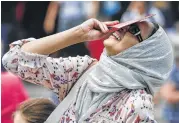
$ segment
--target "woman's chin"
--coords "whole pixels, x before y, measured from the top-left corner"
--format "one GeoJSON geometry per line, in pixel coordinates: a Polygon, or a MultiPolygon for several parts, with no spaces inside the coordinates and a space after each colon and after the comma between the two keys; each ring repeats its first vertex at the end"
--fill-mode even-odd
{"type": "Polygon", "coordinates": [[[116,42],[112,40],[106,39],[106,41],[105,39],[103,43],[105,48],[108,55],[111,56],[115,54],[114,47],[116,44],[116,42]]]}
{"type": "Polygon", "coordinates": [[[105,40],[104,41],[103,43],[105,47],[112,47],[119,43],[120,42],[115,39],[109,38],[105,40]]]}

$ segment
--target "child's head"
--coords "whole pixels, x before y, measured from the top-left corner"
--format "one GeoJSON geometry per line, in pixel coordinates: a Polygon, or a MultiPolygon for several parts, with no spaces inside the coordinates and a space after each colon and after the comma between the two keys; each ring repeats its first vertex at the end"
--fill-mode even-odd
{"type": "Polygon", "coordinates": [[[49,116],[54,110],[56,107],[56,106],[53,102],[48,99],[42,98],[37,98],[35,99],[30,99],[26,101],[21,104],[20,105],[14,114],[14,123],[44,123],[49,116]]]}

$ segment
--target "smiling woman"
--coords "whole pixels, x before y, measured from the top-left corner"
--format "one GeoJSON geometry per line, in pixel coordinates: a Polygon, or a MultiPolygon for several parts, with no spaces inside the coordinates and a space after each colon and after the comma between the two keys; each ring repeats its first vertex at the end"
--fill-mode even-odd
{"type": "Polygon", "coordinates": [[[61,109],[57,113],[59,119],[54,118],[56,121],[52,123],[58,123],[79,122],[77,123],[94,122],[101,123],[108,122],[119,123],[117,122],[129,123],[154,122],[156,123],[153,112],[153,107],[152,96],[167,78],[172,68],[173,60],[172,46],[164,30],[160,26],[156,31],[152,31],[154,28],[154,24],[144,21],[133,21],[120,28],[114,28],[109,30],[108,27],[115,26],[117,23],[119,27],[121,26],[118,21],[110,22],[101,22],[95,19],[90,19],[78,26],[60,33],[39,39],[30,39],[20,40],[11,44],[11,48],[9,52],[5,54],[2,60],[6,69],[18,75],[25,80],[33,83],[42,85],[52,90],[57,93],[60,101],[64,102],[63,99],[69,99],[61,109]],[[48,54],[80,42],[94,40],[98,39],[105,39],[104,44],[105,48],[99,61],[96,60],[88,56],[82,56],[63,58],[54,58],[48,57],[48,54]],[[66,97],[75,85],[81,83],[75,94],[70,98],[66,97]],[[128,31],[135,22],[136,25],[134,29],[137,28],[139,33],[135,34],[128,31]],[[143,39],[141,43],[136,36],[140,34],[143,39]]]}
{"type": "Polygon", "coordinates": [[[118,29],[120,30],[114,32],[109,38],[104,41],[104,45],[109,56],[110,55],[115,55],[134,45],[139,43],[146,39],[157,31],[158,27],[159,29],[158,25],[148,22],[144,21],[145,22],[142,22],[135,24],[135,28],[133,25],[127,26],[122,29],[118,29]],[[135,30],[136,28],[139,31],[135,32],[135,30]],[[131,31],[133,31],[134,29],[134,32],[131,31]]]}

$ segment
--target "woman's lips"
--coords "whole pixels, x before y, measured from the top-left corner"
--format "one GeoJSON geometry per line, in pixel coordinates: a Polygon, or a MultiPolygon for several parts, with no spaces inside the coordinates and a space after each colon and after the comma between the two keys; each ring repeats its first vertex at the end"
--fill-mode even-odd
{"type": "Polygon", "coordinates": [[[119,34],[116,33],[118,32],[114,32],[112,35],[118,40],[120,40],[121,39],[119,34]]]}
{"type": "Polygon", "coordinates": [[[110,38],[115,39],[116,39],[116,37],[112,35],[111,34],[110,38]]]}

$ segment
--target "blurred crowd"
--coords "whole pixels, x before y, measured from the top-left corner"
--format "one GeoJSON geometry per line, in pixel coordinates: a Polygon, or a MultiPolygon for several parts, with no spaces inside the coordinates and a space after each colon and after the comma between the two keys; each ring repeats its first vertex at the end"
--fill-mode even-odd
{"type": "MultiPolygon", "coordinates": [[[[175,33],[179,31],[179,2],[175,1],[176,2],[168,1],[160,1],[144,2],[140,1],[136,2],[136,1],[131,2],[127,1],[69,1],[50,2],[48,1],[41,2],[29,1],[11,2],[3,1],[1,11],[2,17],[1,30],[2,50],[2,54],[8,51],[8,44],[14,41],[19,39],[31,37],[38,38],[66,30],[77,25],[90,18],[96,18],[101,21],[112,20],[119,20],[120,22],[130,20],[142,16],[149,14],[156,14],[156,16],[150,20],[158,23],[169,31],[175,33]]],[[[55,57],[63,56],[67,56],[72,55],[70,56],[83,55],[91,55],[95,57],[99,58],[98,54],[93,53],[95,49],[90,49],[97,44],[93,42],[92,44],[86,44],[82,43],[69,47],[58,53],[51,55],[55,57]]],[[[99,43],[99,49],[103,48],[99,43]]]]}
{"type": "MultiPolygon", "coordinates": [[[[178,61],[179,55],[179,1],[151,1],[153,2],[145,1],[108,1],[54,1],[48,2],[50,1],[12,1],[14,2],[6,1],[2,1],[1,6],[1,56],[9,50],[9,44],[16,40],[32,37],[39,38],[63,31],[78,25],[90,18],[96,18],[102,21],[118,20],[122,22],[150,14],[157,14],[150,20],[157,23],[164,28],[171,39],[172,43],[174,47],[176,61],[178,61]]],[[[95,41],[87,43],[82,43],[71,46],[64,49],[51,55],[53,57],[57,57],[62,56],[64,57],[69,56],[86,55],[90,55],[98,60],[103,49],[102,41],[95,41]]],[[[175,69],[172,76],[176,76],[176,79],[172,79],[171,81],[177,81],[175,82],[179,89],[179,67],[175,65],[174,69],[175,69]]],[[[5,70],[1,64],[1,72],[5,72],[5,70]]],[[[2,94],[6,93],[5,90],[2,94]]],[[[2,82],[6,80],[2,80],[2,82]]]]}

